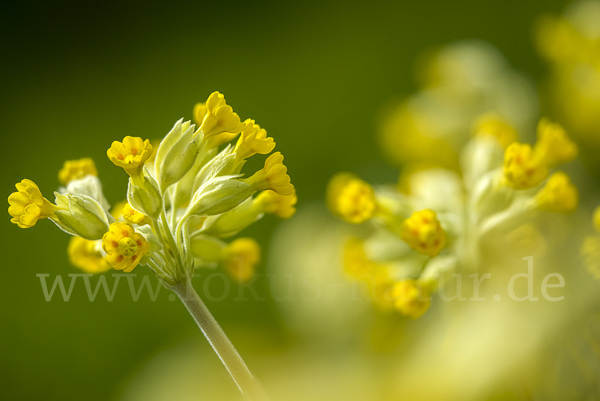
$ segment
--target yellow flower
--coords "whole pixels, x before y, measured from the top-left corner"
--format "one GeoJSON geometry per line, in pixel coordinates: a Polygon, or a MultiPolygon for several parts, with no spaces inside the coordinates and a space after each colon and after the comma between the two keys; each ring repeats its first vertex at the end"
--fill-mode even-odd
{"type": "Polygon", "coordinates": [[[67,251],[71,264],[79,268],[88,273],[96,274],[104,272],[110,269],[110,267],[98,248],[99,244],[99,241],[92,241],[76,236],[72,236],[69,243],[67,251]]]}
{"type": "Polygon", "coordinates": [[[600,207],[597,207],[594,212],[593,219],[594,226],[596,230],[596,231],[600,232],[600,207]]]}
{"type": "Polygon", "coordinates": [[[83,159],[65,161],[62,168],[58,174],[59,181],[64,185],[68,184],[70,181],[83,178],[87,175],[97,176],[98,174],[94,161],[90,158],[81,158],[83,159]]]}
{"type": "Polygon", "coordinates": [[[205,105],[205,111],[203,106],[197,105],[194,111],[195,120],[204,114],[199,130],[195,135],[201,132],[203,133],[205,141],[214,136],[223,133],[238,133],[244,129],[245,124],[241,123],[238,115],[233,110],[231,106],[227,105],[224,96],[218,92],[213,92],[209,97],[205,105]]]}
{"type": "Polygon", "coordinates": [[[400,237],[405,242],[414,250],[424,255],[434,257],[438,255],[444,247],[446,242],[446,234],[441,225],[434,211],[427,209],[415,213],[403,222],[400,229],[400,237]]]}
{"type": "Polygon", "coordinates": [[[563,163],[567,163],[575,159],[578,154],[578,147],[567,135],[563,127],[556,123],[550,122],[547,118],[542,118],[539,123],[537,133],[538,138],[534,149],[549,166],[555,166],[563,163]]]}
{"type": "Polygon", "coordinates": [[[149,159],[153,152],[152,147],[149,140],[142,140],[142,138],[136,137],[126,136],[122,142],[114,141],[111,146],[107,151],[108,158],[116,165],[123,168],[131,177],[134,185],[141,186],[144,182],[143,171],[142,171],[144,163],[149,159]]]}
{"type": "Polygon", "coordinates": [[[359,224],[371,218],[377,210],[377,204],[373,189],[368,183],[356,178],[352,178],[346,182],[343,186],[339,188],[337,202],[335,210],[345,220],[351,223],[359,224]]]}
{"type": "Polygon", "coordinates": [[[248,281],[254,275],[255,267],[260,262],[260,247],[256,241],[250,238],[239,238],[228,244],[224,251],[224,267],[229,274],[235,279],[241,282],[248,281]]]}
{"type": "Polygon", "coordinates": [[[8,212],[12,217],[11,222],[18,225],[21,228],[29,228],[34,226],[39,219],[55,217],[54,211],[59,208],[50,202],[42,196],[38,186],[31,180],[25,179],[15,185],[17,190],[9,196],[8,201],[10,205],[8,212]]]}
{"type": "Polygon", "coordinates": [[[537,193],[536,198],[539,208],[546,211],[560,213],[572,213],[576,210],[578,203],[578,192],[576,187],[572,184],[568,175],[562,172],[558,171],[551,176],[544,187],[537,193]]]}
{"type": "Polygon", "coordinates": [[[431,300],[428,289],[424,288],[424,284],[418,281],[407,279],[395,283],[391,291],[391,296],[394,301],[394,306],[397,311],[410,318],[416,319],[422,316],[429,308],[431,304],[431,300]]]}
{"type": "Polygon", "coordinates": [[[295,214],[296,210],[295,205],[297,201],[297,197],[295,191],[290,195],[280,195],[273,191],[268,190],[260,193],[256,198],[254,202],[261,207],[264,213],[274,214],[281,218],[290,218],[295,214]]]}
{"type": "Polygon", "coordinates": [[[143,255],[150,251],[150,246],[143,236],[135,232],[132,226],[128,223],[115,222],[111,225],[108,232],[103,236],[102,243],[102,247],[107,254],[106,259],[109,265],[116,270],[122,270],[126,272],[132,271],[140,261],[143,255]]]}
{"type": "Polygon", "coordinates": [[[481,117],[476,123],[474,133],[479,136],[491,136],[497,139],[502,146],[506,148],[512,143],[518,140],[518,135],[515,129],[497,116],[490,114],[488,114],[481,117]]]}
{"type": "Polygon", "coordinates": [[[537,152],[534,152],[530,145],[515,142],[508,147],[505,152],[504,165],[504,175],[507,185],[518,190],[522,190],[532,188],[540,184],[548,175],[548,169],[546,164],[537,152]]]}
{"type": "Polygon", "coordinates": [[[287,173],[287,167],[283,163],[283,156],[280,152],[276,152],[268,157],[263,168],[245,181],[256,191],[263,190],[272,190],[280,195],[288,196],[294,194],[294,186],[291,184],[289,175],[287,173]]]}
{"type": "Polygon", "coordinates": [[[248,119],[245,122],[246,126],[242,132],[235,147],[236,159],[238,161],[244,160],[256,154],[268,154],[274,149],[275,144],[272,138],[268,138],[266,130],[261,128],[254,120],[248,119]]]}
{"type": "Polygon", "coordinates": [[[130,206],[129,203],[125,203],[122,210],[122,214],[124,219],[129,223],[139,225],[150,224],[151,221],[149,217],[137,211],[130,206]]]}

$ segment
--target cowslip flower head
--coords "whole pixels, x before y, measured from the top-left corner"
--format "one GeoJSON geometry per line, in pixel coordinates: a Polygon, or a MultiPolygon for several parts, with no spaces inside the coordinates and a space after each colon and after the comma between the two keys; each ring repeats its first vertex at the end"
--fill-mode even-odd
{"type": "Polygon", "coordinates": [[[109,265],[116,270],[122,270],[125,272],[130,272],[139,264],[142,257],[150,251],[150,245],[143,236],[137,233],[129,223],[116,222],[111,225],[108,232],[102,237],[102,246],[107,255],[106,259],[109,265]]]}
{"type": "Polygon", "coordinates": [[[335,211],[345,220],[354,224],[360,224],[370,219],[375,213],[377,209],[377,204],[373,188],[367,183],[357,178],[351,178],[342,185],[338,190],[337,200],[335,204],[335,211]]]}
{"type": "Polygon", "coordinates": [[[242,132],[237,142],[234,150],[236,153],[236,159],[238,162],[246,159],[256,154],[268,154],[274,149],[275,145],[273,138],[267,137],[267,133],[265,129],[263,129],[251,119],[247,119],[244,123],[246,125],[242,132]]]}
{"type": "Polygon", "coordinates": [[[283,156],[280,152],[276,152],[268,157],[263,168],[245,181],[251,185],[252,189],[257,190],[272,190],[280,195],[288,196],[294,194],[294,187],[291,183],[290,177],[287,173],[287,167],[283,163],[283,156]]]}
{"type": "Polygon", "coordinates": [[[547,164],[549,166],[554,166],[572,161],[578,156],[578,147],[568,136],[563,127],[556,123],[551,122],[546,118],[542,118],[539,122],[537,130],[537,141],[534,149],[547,164]]]}
{"type": "Polygon", "coordinates": [[[236,134],[244,129],[245,124],[241,123],[238,115],[234,112],[232,107],[226,104],[224,96],[218,92],[213,92],[209,97],[205,105],[205,111],[203,106],[197,106],[195,113],[199,117],[204,110],[204,115],[199,130],[195,135],[202,133],[204,136],[204,142],[210,138],[223,133],[232,133],[236,134]]]}
{"type": "Polygon", "coordinates": [[[500,118],[492,114],[488,114],[479,118],[475,125],[474,132],[476,136],[490,136],[496,139],[501,144],[503,148],[507,148],[509,145],[518,140],[518,134],[514,127],[510,125],[500,118]]]}
{"type": "Polygon", "coordinates": [[[226,271],[235,279],[241,282],[245,282],[254,276],[255,266],[260,262],[260,247],[256,241],[251,238],[240,238],[231,242],[224,250],[224,259],[223,264],[226,271]]]}
{"type": "Polygon", "coordinates": [[[568,175],[561,171],[557,171],[549,178],[545,186],[537,193],[536,198],[539,209],[546,211],[566,214],[575,212],[577,207],[579,198],[577,188],[572,184],[568,175]]]}
{"type": "Polygon", "coordinates": [[[101,242],[88,240],[77,236],[72,236],[67,249],[69,259],[72,265],[81,269],[87,273],[95,274],[104,272],[110,269],[110,267],[101,251],[101,242]]]}
{"type": "Polygon", "coordinates": [[[258,208],[265,213],[270,214],[274,214],[281,218],[287,219],[293,216],[296,211],[295,205],[297,201],[297,196],[295,191],[290,195],[280,195],[271,190],[267,190],[260,193],[254,201],[258,208]]]}
{"type": "Polygon", "coordinates": [[[434,257],[438,255],[444,247],[446,242],[446,234],[439,221],[435,212],[431,210],[427,209],[415,213],[403,222],[400,229],[400,237],[405,242],[414,250],[424,255],[434,257]]]}
{"type": "Polygon", "coordinates": [[[123,168],[130,175],[134,185],[141,186],[144,182],[144,178],[142,170],[145,163],[153,153],[149,139],[144,140],[138,137],[126,136],[122,142],[114,141],[111,146],[107,151],[108,158],[116,165],[123,168]]]}
{"type": "Polygon", "coordinates": [[[512,188],[519,190],[523,190],[535,187],[541,183],[548,175],[548,167],[542,158],[538,153],[533,151],[532,147],[528,144],[523,144],[516,142],[508,147],[505,152],[504,163],[504,175],[506,184],[512,188]]]}
{"type": "Polygon", "coordinates": [[[395,309],[402,314],[412,319],[416,319],[422,316],[429,308],[431,304],[431,298],[425,285],[416,280],[407,279],[396,282],[389,293],[393,301],[395,309]]]}
{"type": "Polygon", "coordinates": [[[83,158],[76,160],[69,160],[65,161],[61,170],[59,171],[58,176],[59,180],[63,185],[67,185],[71,181],[84,178],[86,175],[90,175],[97,176],[98,174],[94,161],[90,158],[83,158]]]}
{"type": "Polygon", "coordinates": [[[10,205],[8,212],[12,217],[11,222],[18,225],[21,228],[29,228],[34,226],[39,219],[48,218],[54,218],[57,207],[42,196],[38,186],[31,180],[25,179],[15,185],[17,190],[9,196],[8,201],[10,205]]]}

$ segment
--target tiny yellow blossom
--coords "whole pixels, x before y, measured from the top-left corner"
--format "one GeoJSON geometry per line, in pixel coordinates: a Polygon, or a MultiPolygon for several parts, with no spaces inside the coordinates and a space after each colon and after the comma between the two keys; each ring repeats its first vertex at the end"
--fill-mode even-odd
{"type": "Polygon", "coordinates": [[[235,279],[241,282],[246,282],[254,275],[255,267],[260,262],[260,247],[256,241],[251,238],[239,238],[228,244],[224,251],[224,267],[229,274],[235,279]]]}
{"type": "Polygon", "coordinates": [[[572,184],[568,175],[563,172],[557,171],[548,180],[545,186],[537,193],[536,198],[538,203],[538,207],[542,210],[559,213],[574,213],[578,204],[578,192],[576,187],[572,184]]]}
{"type": "Polygon", "coordinates": [[[264,213],[274,214],[281,218],[290,218],[295,214],[296,210],[295,205],[297,201],[297,196],[295,192],[290,195],[280,195],[273,191],[268,190],[260,193],[256,198],[254,202],[260,206],[264,213]]]}
{"type": "Polygon", "coordinates": [[[600,232],[600,206],[595,209],[593,217],[594,229],[595,227],[596,231],[600,232]]]}
{"type": "Polygon", "coordinates": [[[42,196],[38,186],[31,180],[25,179],[15,185],[17,192],[12,193],[8,199],[10,206],[7,210],[12,217],[11,222],[18,225],[21,228],[29,228],[34,226],[39,219],[55,217],[54,211],[59,208],[50,202],[42,196]]]}
{"type": "Polygon", "coordinates": [[[474,134],[480,136],[491,136],[497,139],[500,144],[505,148],[506,148],[512,143],[518,140],[518,134],[514,127],[508,124],[497,116],[490,114],[488,114],[481,117],[476,123],[474,131],[474,134]]]}
{"type": "Polygon", "coordinates": [[[377,204],[373,188],[368,183],[356,178],[352,178],[339,191],[336,208],[337,211],[342,218],[350,223],[359,224],[371,218],[377,210],[377,204]]]}
{"type": "Polygon", "coordinates": [[[64,185],[68,184],[70,181],[83,178],[87,175],[97,176],[98,174],[94,161],[90,158],[81,158],[83,159],[65,161],[62,168],[58,174],[59,181],[64,185]]]}
{"type": "Polygon", "coordinates": [[[134,184],[139,186],[144,183],[143,171],[142,170],[145,162],[149,159],[153,152],[151,142],[146,139],[145,141],[138,137],[126,136],[122,142],[114,141],[111,146],[107,151],[108,158],[116,165],[123,168],[131,177],[134,184]]]}
{"type": "Polygon", "coordinates": [[[537,135],[537,142],[534,149],[549,166],[555,166],[563,163],[567,163],[575,159],[578,154],[578,147],[567,135],[563,127],[556,123],[550,122],[547,118],[542,118],[538,124],[537,135]]]}
{"type": "Polygon", "coordinates": [[[287,167],[283,163],[283,156],[280,152],[276,152],[268,157],[263,168],[245,181],[251,185],[252,189],[257,191],[262,190],[272,190],[280,195],[288,196],[294,194],[294,186],[291,184],[289,175],[287,173],[287,167]]]}
{"type": "Polygon", "coordinates": [[[435,212],[431,210],[427,209],[415,213],[403,222],[400,229],[400,237],[405,242],[414,250],[424,255],[434,257],[438,255],[444,247],[446,242],[446,234],[439,221],[435,212]]]}
{"type": "Polygon", "coordinates": [[[535,153],[530,145],[515,142],[506,149],[504,161],[504,175],[507,185],[518,190],[522,190],[532,188],[540,184],[548,175],[548,169],[546,164],[536,151],[535,153]]]}
{"type": "Polygon", "coordinates": [[[110,269],[110,267],[98,248],[99,246],[99,241],[88,240],[77,236],[72,236],[69,243],[67,251],[71,264],[79,268],[88,273],[96,274],[104,272],[110,269]]]}
{"type": "Polygon", "coordinates": [[[139,225],[150,224],[151,221],[149,217],[137,211],[130,206],[129,203],[125,203],[122,210],[122,214],[124,219],[129,223],[139,225]]]}
{"type": "Polygon", "coordinates": [[[419,282],[419,281],[407,279],[396,282],[391,291],[391,296],[394,301],[394,306],[397,311],[406,316],[413,319],[416,319],[422,316],[429,308],[431,304],[431,299],[428,291],[424,284],[419,282]]]}
{"type": "Polygon", "coordinates": [[[106,259],[109,265],[116,270],[122,270],[126,272],[132,271],[140,261],[143,255],[150,251],[150,246],[143,236],[135,232],[132,226],[128,223],[119,222],[111,224],[108,232],[103,236],[102,243],[102,247],[107,254],[106,259]]]}
{"type": "Polygon", "coordinates": [[[275,145],[273,138],[267,137],[267,133],[265,129],[263,129],[251,119],[247,119],[245,122],[246,125],[239,138],[235,147],[236,157],[238,161],[244,160],[256,154],[268,154],[274,149],[275,145]]]}
{"type": "Polygon", "coordinates": [[[223,133],[232,133],[236,134],[244,129],[245,124],[241,123],[238,115],[233,110],[231,106],[227,105],[224,96],[218,92],[213,92],[209,97],[205,105],[205,111],[202,106],[197,105],[194,111],[194,115],[195,119],[199,118],[204,111],[204,115],[199,129],[195,136],[202,131],[205,141],[214,136],[223,133]]]}

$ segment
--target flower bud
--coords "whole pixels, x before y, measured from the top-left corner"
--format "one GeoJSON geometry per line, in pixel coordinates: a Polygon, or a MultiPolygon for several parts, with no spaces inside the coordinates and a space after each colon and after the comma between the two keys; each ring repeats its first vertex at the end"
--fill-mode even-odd
{"type": "Polygon", "coordinates": [[[144,173],[145,179],[141,186],[134,185],[131,180],[128,187],[128,194],[127,196],[129,204],[136,210],[154,219],[156,219],[160,213],[162,208],[162,198],[155,180],[151,177],[146,169],[144,169],[144,173]]]}
{"type": "Polygon", "coordinates": [[[224,213],[236,207],[254,193],[250,185],[242,181],[235,179],[236,176],[225,176],[221,177],[216,177],[210,180],[196,191],[187,214],[192,215],[210,216],[224,213]]]}
{"type": "Polygon", "coordinates": [[[97,201],[88,196],[84,195],[62,194],[55,192],[56,198],[56,203],[59,209],[55,211],[56,218],[52,220],[63,230],[73,235],[77,235],[89,240],[100,240],[109,227],[109,220],[106,212],[97,201]]]}
{"type": "Polygon", "coordinates": [[[188,121],[184,123],[182,119],[177,122],[173,128],[162,141],[157,152],[154,166],[157,179],[163,193],[172,184],[180,180],[193,165],[198,151],[198,147],[193,135],[195,126],[188,121]]]}

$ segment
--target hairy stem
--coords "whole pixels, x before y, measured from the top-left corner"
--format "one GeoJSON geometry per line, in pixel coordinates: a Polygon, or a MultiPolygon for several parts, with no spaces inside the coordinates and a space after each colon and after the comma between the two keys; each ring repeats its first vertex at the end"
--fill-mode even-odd
{"type": "Polygon", "coordinates": [[[268,398],[257,379],[254,378],[239,354],[197,293],[189,280],[182,280],[184,281],[172,288],[175,293],[180,298],[217,354],[225,367],[240,390],[247,400],[256,401],[268,401],[268,398]]]}

